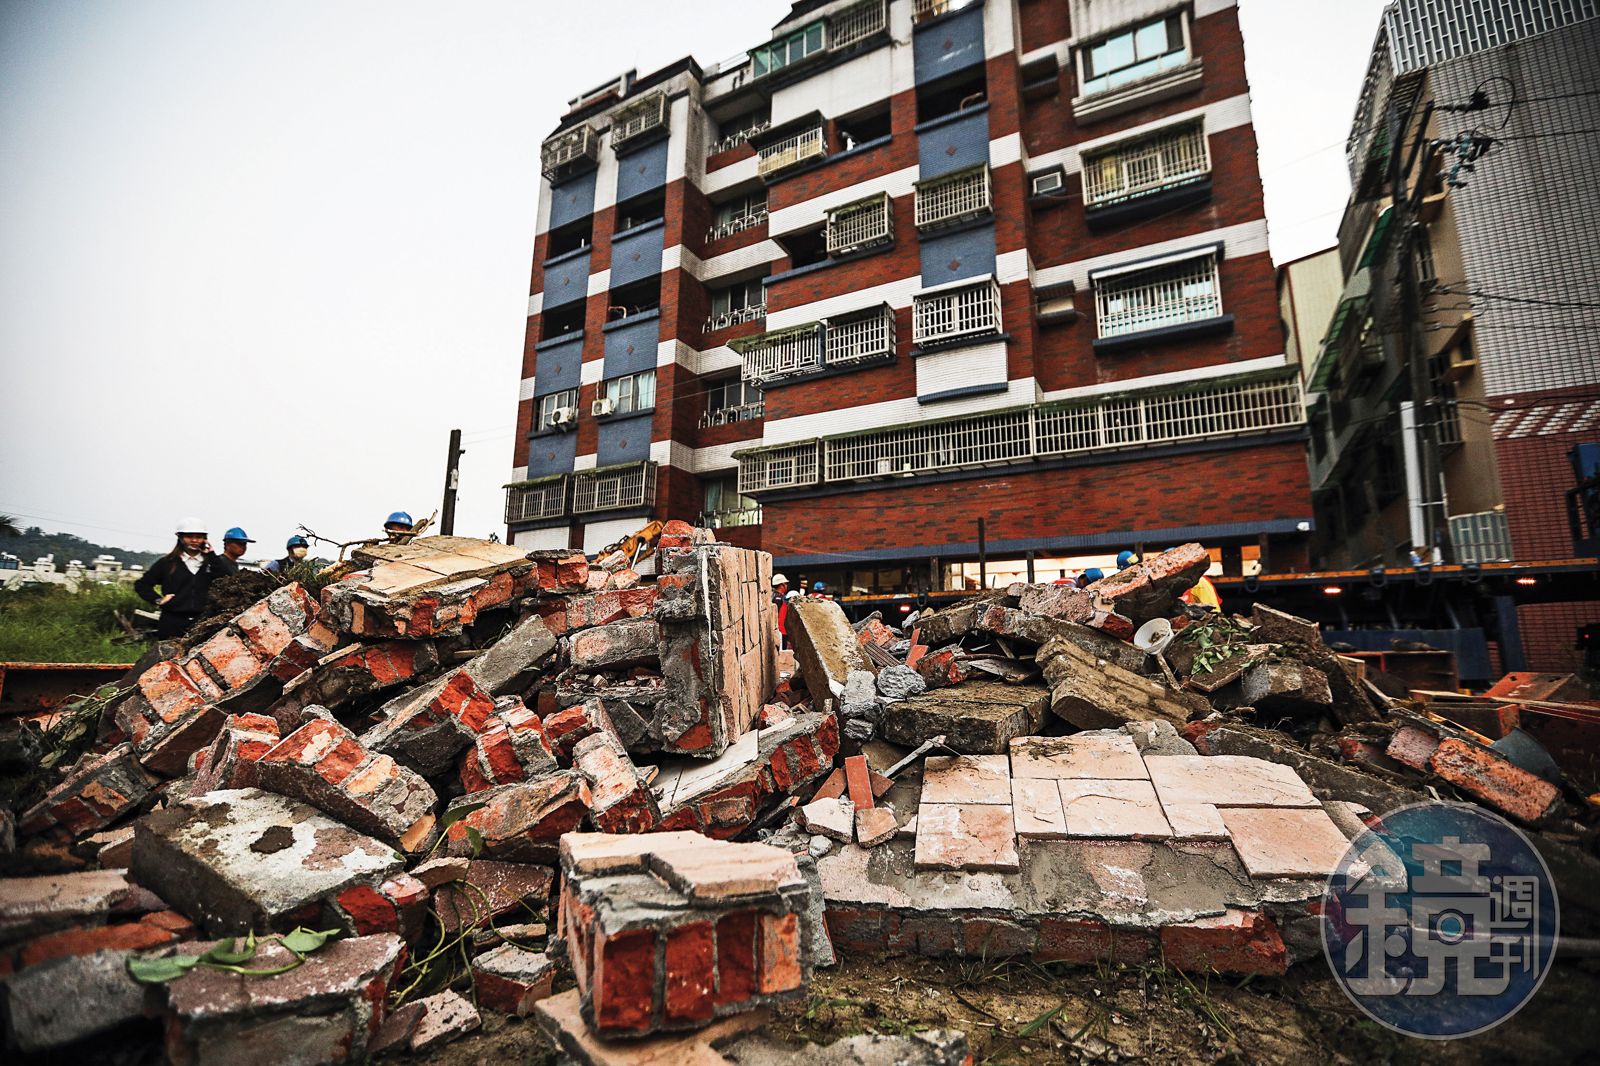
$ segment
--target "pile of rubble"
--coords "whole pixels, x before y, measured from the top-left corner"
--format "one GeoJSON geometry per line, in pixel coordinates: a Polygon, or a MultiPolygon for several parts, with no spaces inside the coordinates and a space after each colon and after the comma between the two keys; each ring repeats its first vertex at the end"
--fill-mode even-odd
{"type": "MultiPolygon", "coordinates": [[[[1447,785],[1567,845],[1571,797],[1466,729],[1384,698],[1305,621],[1260,608],[1248,624],[1179,603],[1210,562],[1199,545],[1186,545],[1086,587],[1018,585],[890,627],[877,614],[853,625],[836,602],[802,599],[790,613],[793,653],[778,649],[769,555],[714,542],[710,532],[668,522],[651,557],[535,551],[452,536],[362,549],[316,597],[295,583],[279,588],[191,646],[161,645],[105,704],[97,742],[22,811],[0,813],[0,848],[10,869],[34,871],[0,883],[0,1012],[13,1050],[49,1052],[102,1033],[159,1025],[173,1062],[335,1061],[430,1048],[479,1026],[481,1009],[536,1019],[555,1045],[579,1061],[787,1061],[959,1063],[968,1057],[961,1033],[854,1039],[819,1051],[775,1042],[758,1031],[842,951],[1126,962],[1161,956],[1178,967],[1275,976],[1316,951],[1316,909],[1325,877],[1371,818],[1447,785]]],[[[1577,877],[1593,856],[1571,847],[1577,877]]]]}

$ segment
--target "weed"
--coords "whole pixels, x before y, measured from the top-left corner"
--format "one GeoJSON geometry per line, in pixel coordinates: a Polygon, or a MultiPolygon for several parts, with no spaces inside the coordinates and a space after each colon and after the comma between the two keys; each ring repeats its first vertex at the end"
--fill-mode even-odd
{"type": "Polygon", "coordinates": [[[133,611],[146,606],[129,587],[113,585],[88,585],[76,593],[60,586],[33,585],[0,593],[0,661],[132,663],[147,649],[149,643],[128,637],[118,618],[131,619],[133,611]]]}

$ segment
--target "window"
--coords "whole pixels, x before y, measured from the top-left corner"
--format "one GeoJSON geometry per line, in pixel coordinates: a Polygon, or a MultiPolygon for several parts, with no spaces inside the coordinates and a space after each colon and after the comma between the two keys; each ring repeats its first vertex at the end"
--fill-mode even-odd
{"type": "Polygon", "coordinates": [[[760,78],[790,66],[809,56],[823,51],[825,46],[825,34],[824,23],[819,20],[777,40],[753,50],[751,54],[752,68],[752,77],[760,78]]]}
{"type": "Polygon", "coordinates": [[[1210,165],[1207,142],[1201,123],[1187,123],[1115,145],[1106,150],[1086,155],[1083,162],[1085,201],[1089,207],[1101,206],[1186,184],[1210,173],[1210,165]]]}
{"type": "Polygon", "coordinates": [[[1222,314],[1219,279],[1215,253],[1209,253],[1172,264],[1125,272],[1094,282],[1098,323],[1098,336],[1104,338],[1180,325],[1218,317],[1222,314]]]}
{"type": "Polygon", "coordinates": [[[655,405],[655,383],[656,371],[652,369],[611,379],[605,382],[605,400],[609,403],[610,413],[621,414],[652,409],[655,405]]]}
{"type": "Polygon", "coordinates": [[[770,125],[770,107],[762,106],[731,117],[718,123],[719,139],[713,143],[710,154],[714,155],[738,146],[757,133],[765,131],[770,125]]]}
{"type": "Polygon", "coordinates": [[[706,413],[703,422],[707,425],[721,425],[761,418],[764,413],[764,402],[761,390],[741,377],[736,377],[708,384],[706,413]]]}
{"type": "Polygon", "coordinates": [[[848,151],[874,140],[891,136],[891,119],[889,105],[885,103],[836,120],[835,124],[843,151],[848,151]]]}
{"type": "Polygon", "coordinates": [[[825,234],[826,251],[831,255],[842,255],[894,243],[892,201],[886,192],[873,197],[830,210],[827,215],[825,234]]]}
{"type": "Polygon", "coordinates": [[[1426,291],[1433,288],[1437,280],[1436,266],[1430,237],[1426,229],[1420,226],[1415,229],[1415,259],[1418,284],[1426,291]]]}
{"type": "Polygon", "coordinates": [[[935,82],[919,86],[917,92],[918,122],[922,123],[977,107],[986,101],[986,77],[984,69],[980,66],[972,70],[955,74],[935,82]]]}
{"type": "Polygon", "coordinates": [[[784,235],[776,239],[789,257],[791,262],[790,268],[795,269],[826,261],[827,257],[827,248],[824,225],[819,225],[784,235]]]}
{"type": "Polygon", "coordinates": [[[547,340],[574,333],[581,333],[585,327],[586,305],[584,301],[578,300],[567,305],[545,311],[541,316],[543,324],[541,340],[547,340]]]}
{"type": "Polygon", "coordinates": [[[731,528],[759,524],[761,519],[761,507],[758,501],[739,493],[737,474],[729,477],[705,481],[704,496],[703,524],[709,528],[731,528]]]}
{"type": "Polygon", "coordinates": [[[607,321],[620,321],[632,316],[648,313],[660,309],[660,275],[613,289],[608,296],[607,321]]]}
{"type": "Polygon", "coordinates": [[[1185,64],[1190,59],[1182,13],[1175,13],[1133,27],[1104,39],[1084,49],[1082,53],[1083,95],[1090,95],[1118,88],[1185,64]]]}
{"type": "Polygon", "coordinates": [[[554,258],[589,247],[592,234],[592,216],[550,232],[548,239],[546,258],[554,258]]]}
{"type": "Polygon", "coordinates": [[[753,278],[712,292],[712,312],[714,316],[722,315],[764,305],[764,289],[760,278],[753,278]]]}
{"type": "Polygon", "coordinates": [[[536,431],[542,431],[569,427],[574,422],[578,396],[578,389],[568,389],[542,396],[538,402],[538,418],[536,431]]]}
{"type": "Polygon", "coordinates": [[[1001,329],[1001,296],[998,284],[991,277],[984,280],[913,296],[913,340],[920,345],[936,344],[964,337],[999,333],[1001,329]]]}
{"type": "Polygon", "coordinates": [[[707,240],[712,241],[737,233],[760,224],[768,218],[767,195],[765,188],[737,196],[716,206],[715,222],[708,233],[707,240]]]}
{"type": "Polygon", "coordinates": [[[617,219],[615,232],[622,232],[664,218],[665,208],[665,195],[658,192],[634,198],[617,207],[617,219]]]}
{"type": "Polygon", "coordinates": [[[920,230],[955,224],[987,215],[991,212],[990,178],[987,165],[979,166],[926,181],[917,183],[915,191],[915,223],[920,230]]]}

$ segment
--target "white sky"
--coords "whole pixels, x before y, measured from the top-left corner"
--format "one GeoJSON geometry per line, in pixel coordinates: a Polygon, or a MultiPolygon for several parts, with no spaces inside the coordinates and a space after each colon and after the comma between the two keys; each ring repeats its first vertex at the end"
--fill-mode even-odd
{"type": "MultiPolygon", "coordinates": [[[[242,524],[272,558],[300,522],[339,541],[372,534],[394,508],[422,517],[439,507],[448,430],[466,432],[456,532],[475,536],[501,530],[502,485],[509,476],[539,173],[537,148],[573,95],[631,66],[645,73],[691,52],[708,65],[760,41],[789,5],[783,0],[593,0],[573,6],[530,0],[240,3],[236,0],[0,1],[0,509],[30,523],[125,547],[164,551],[179,514],[203,516],[214,534],[242,524]]],[[[1281,263],[1332,244],[1348,186],[1341,151],[1382,0],[1244,0],[1241,6],[1274,258],[1281,263]]]]}

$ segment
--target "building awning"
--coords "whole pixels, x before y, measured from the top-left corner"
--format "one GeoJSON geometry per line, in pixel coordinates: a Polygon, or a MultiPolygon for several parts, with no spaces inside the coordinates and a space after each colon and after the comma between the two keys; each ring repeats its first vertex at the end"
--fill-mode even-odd
{"type": "Polygon", "coordinates": [[[1319,348],[1317,359],[1311,374],[1307,388],[1308,393],[1326,391],[1328,380],[1337,362],[1334,356],[1340,338],[1349,320],[1354,315],[1363,314],[1370,301],[1371,271],[1363,267],[1355,272],[1346,284],[1342,297],[1319,348]]]}
{"type": "Polygon", "coordinates": [[[1392,205],[1385,208],[1376,221],[1358,265],[1358,270],[1367,268],[1385,251],[1394,219],[1394,207],[1392,205]]]}

